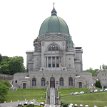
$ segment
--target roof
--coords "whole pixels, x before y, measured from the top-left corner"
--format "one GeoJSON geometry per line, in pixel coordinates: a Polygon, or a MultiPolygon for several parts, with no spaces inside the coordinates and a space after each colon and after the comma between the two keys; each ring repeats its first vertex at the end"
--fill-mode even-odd
{"type": "Polygon", "coordinates": [[[57,12],[56,11],[54,7],[51,13],[51,16],[45,19],[41,25],[39,32],[39,36],[40,36],[47,33],[59,33],[68,34],[69,36],[69,30],[68,26],[64,20],[60,17],[57,16],[57,12]]]}

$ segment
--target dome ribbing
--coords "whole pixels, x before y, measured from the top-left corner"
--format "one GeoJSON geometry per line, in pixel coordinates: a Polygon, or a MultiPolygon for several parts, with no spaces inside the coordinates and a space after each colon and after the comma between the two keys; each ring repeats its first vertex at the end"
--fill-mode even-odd
{"type": "Polygon", "coordinates": [[[51,16],[45,19],[41,25],[39,32],[39,36],[47,33],[62,33],[70,35],[69,34],[69,29],[65,21],[61,18],[57,16],[57,13],[54,7],[53,10],[51,12],[51,16]]]}

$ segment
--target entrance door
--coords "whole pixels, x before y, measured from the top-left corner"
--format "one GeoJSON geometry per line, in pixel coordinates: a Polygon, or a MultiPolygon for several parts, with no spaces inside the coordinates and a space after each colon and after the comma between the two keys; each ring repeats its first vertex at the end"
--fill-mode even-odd
{"type": "Polygon", "coordinates": [[[55,79],[56,78],[52,77],[50,79],[50,88],[55,88],[55,79]]]}
{"type": "Polygon", "coordinates": [[[82,88],[82,82],[79,82],[79,88],[82,88]]]}
{"type": "Polygon", "coordinates": [[[23,83],[23,88],[26,88],[26,83],[23,83]]]}

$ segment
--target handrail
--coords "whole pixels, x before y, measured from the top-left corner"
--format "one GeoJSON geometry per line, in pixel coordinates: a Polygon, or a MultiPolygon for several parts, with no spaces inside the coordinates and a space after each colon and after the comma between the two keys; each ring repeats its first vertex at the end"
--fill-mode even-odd
{"type": "Polygon", "coordinates": [[[50,104],[50,88],[47,88],[46,97],[46,104],[50,104]]]}
{"type": "Polygon", "coordinates": [[[58,89],[55,88],[55,104],[58,105],[60,104],[59,97],[58,89]]]}

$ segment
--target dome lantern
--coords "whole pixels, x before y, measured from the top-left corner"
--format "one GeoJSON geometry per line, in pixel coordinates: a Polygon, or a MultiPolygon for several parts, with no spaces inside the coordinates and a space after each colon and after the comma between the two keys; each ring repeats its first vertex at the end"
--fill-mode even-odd
{"type": "Polygon", "coordinates": [[[55,16],[53,15],[57,16],[57,12],[53,6],[53,10],[51,12],[51,16],[55,16]]]}

